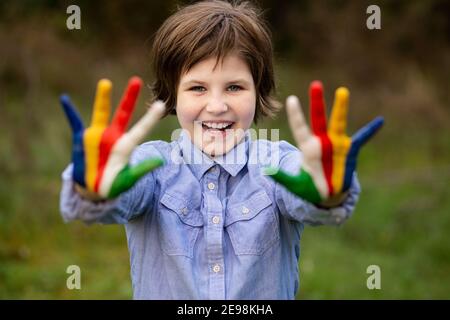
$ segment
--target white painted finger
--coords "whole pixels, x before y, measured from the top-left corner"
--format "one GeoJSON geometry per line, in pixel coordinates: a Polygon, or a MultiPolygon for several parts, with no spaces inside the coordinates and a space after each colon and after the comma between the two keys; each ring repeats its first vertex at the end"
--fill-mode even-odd
{"type": "Polygon", "coordinates": [[[302,152],[303,156],[303,160],[301,165],[311,176],[318,191],[324,200],[329,197],[329,190],[324,171],[321,159],[322,152],[320,139],[316,136],[312,136],[303,146],[302,152]]]}
{"type": "Polygon", "coordinates": [[[150,133],[151,130],[155,125],[161,118],[164,113],[165,109],[165,104],[161,101],[156,101],[147,112],[130,130],[127,134],[130,144],[131,151],[129,150],[130,154],[132,149],[140,143],[142,142],[146,135],[150,133]]]}
{"type": "Polygon", "coordinates": [[[286,103],[286,109],[289,123],[292,133],[297,144],[300,149],[307,140],[311,138],[311,133],[305,119],[304,115],[302,111],[301,106],[299,99],[296,96],[292,95],[287,98],[286,103]]]}

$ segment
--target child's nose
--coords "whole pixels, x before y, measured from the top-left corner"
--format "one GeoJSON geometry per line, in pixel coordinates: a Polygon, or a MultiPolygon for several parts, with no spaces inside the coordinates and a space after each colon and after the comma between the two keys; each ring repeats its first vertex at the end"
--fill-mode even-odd
{"type": "Polygon", "coordinates": [[[208,103],[206,107],[206,111],[212,113],[222,113],[227,111],[228,110],[228,106],[225,100],[220,97],[214,97],[216,98],[212,98],[208,103]]]}

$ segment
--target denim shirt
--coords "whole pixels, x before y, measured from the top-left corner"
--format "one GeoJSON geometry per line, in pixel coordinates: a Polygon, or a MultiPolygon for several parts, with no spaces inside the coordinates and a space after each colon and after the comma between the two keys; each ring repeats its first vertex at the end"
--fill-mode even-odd
{"type": "Polygon", "coordinates": [[[293,174],[299,173],[303,155],[297,148],[284,141],[253,140],[248,130],[244,139],[224,156],[210,158],[193,145],[187,134],[183,133],[173,142],[153,141],[142,144],[133,152],[130,162],[134,164],[150,157],[164,157],[166,164],[141,178],[134,187],[113,200],[96,203],[83,199],[75,192],[71,177],[72,164],[64,171],[60,203],[61,212],[65,221],[82,220],[88,223],[119,223],[125,225],[130,257],[133,292],[134,299],[294,299],[299,287],[298,263],[300,254],[300,240],[304,225],[341,224],[351,215],[360,193],[360,187],[355,174],[347,198],[338,208],[321,209],[294,195],[262,173],[262,168],[268,165],[276,165],[293,174]]]}

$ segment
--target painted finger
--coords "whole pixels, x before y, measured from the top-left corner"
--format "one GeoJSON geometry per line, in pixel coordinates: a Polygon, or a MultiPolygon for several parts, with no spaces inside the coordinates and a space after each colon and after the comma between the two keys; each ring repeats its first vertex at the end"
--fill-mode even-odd
{"type": "Polygon", "coordinates": [[[71,126],[73,134],[72,141],[72,154],[73,172],[72,176],[74,181],[80,185],[80,186],[85,187],[85,162],[84,157],[83,136],[84,126],[80,117],[76,109],[72,104],[69,97],[66,95],[61,95],[60,100],[67,118],[71,126]]]}
{"type": "Polygon", "coordinates": [[[319,193],[314,184],[312,177],[307,172],[302,169],[299,175],[294,176],[287,173],[277,168],[269,167],[264,170],[264,173],[285,187],[291,192],[299,196],[312,203],[320,203],[322,199],[319,193]]]}
{"type": "Polygon", "coordinates": [[[330,118],[329,127],[329,134],[340,136],[345,135],[347,124],[348,103],[349,99],[349,93],[348,89],[344,87],[341,87],[336,90],[335,95],[335,99],[332,111],[330,118]]]}
{"type": "Polygon", "coordinates": [[[288,119],[293,136],[296,141],[297,145],[301,148],[302,144],[310,138],[311,134],[303,113],[299,99],[295,96],[289,96],[286,101],[286,108],[288,119]]]}
{"type": "Polygon", "coordinates": [[[377,117],[365,126],[352,136],[352,145],[356,145],[354,146],[359,149],[364,144],[373,137],[373,136],[382,126],[384,122],[384,118],[380,116],[378,117],[377,117]]]}
{"type": "Polygon", "coordinates": [[[78,113],[78,112],[72,103],[68,95],[61,95],[60,98],[60,102],[62,106],[66,116],[72,129],[72,132],[75,134],[79,133],[83,131],[84,127],[82,120],[78,113]]]}
{"type": "Polygon", "coordinates": [[[97,88],[92,117],[91,127],[107,127],[109,120],[110,113],[111,107],[111,96],[112,84],[110,80],[106,79],[102,79],[97,83],[97,88]]]}
{"type": "Polygon", "coordinates": [[[129,152],[145,138],[145,137],[162,117],[165,111],[165,104],[161,101],[156,101],[147,112],[130,130],[126,135],[129,141],[129,152]]]}
{"type": "Polygon", "coordinates": [[[377,117],[372,121],[364,127],[359,130],[352,138],[352,143],[347,158],[345,166],[345,174],[343,188],[342,190],[344,191],[348,190],[351,184],[353,173],[355,171],[357,162],[357,157],[361,146],[369,140],[382,126],[384,122],[383,117],[377,117]]]}
{"type": "Polygon", "coordinates": [[[138,77],[134,77],[130,79],[119,106],[116,111],[113,119],[111,125],[117,128],[119,132],[123,133],[126,129],[132,115],[138,95],[142,86],[142,80],[138,77]]]}
{"type": "Polygon", "coordinates": [[[129,189],[142,177],[146,174],[155,169],[163,165],[164,161],[160,158],[154,158],[145,160],[134,166],[126,166],[123,170],[119,172],[114,180],[108,193],[108,198],[112,198],[116,197],[125,191],[129,189]]]}
{"type": "Polygon", "coordinates": [[[326,123],[325,104],[323,94],[323,87],[321,81],[313,81],[310,86],[310,114],[312,131],[317,135],[321,135],[326,133],[326,123]]]}

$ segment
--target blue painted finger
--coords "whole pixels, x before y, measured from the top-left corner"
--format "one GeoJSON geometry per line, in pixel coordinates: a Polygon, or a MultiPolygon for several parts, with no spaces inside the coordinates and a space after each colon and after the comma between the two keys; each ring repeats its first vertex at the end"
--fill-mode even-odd
{"type": "Polygon", "coordinates": [[[357,162],[357,157],[361,146],[365,144],[382,126],[384,122],[383,117],[378,117],[376,118],[353,135],[352,139],[352,143],[351,147],[347,156],[346,163],[344,180],[343,191],[349,190],[351,184],[353,173],[356,168],[357,162]]]}
{"type": "Polygon", "coordinates": [[[77,182],[81,187],[86,187],[85,176],[85,158],[83,142],[83,133],[74,135],[73,139],[73,143],[72,160],[74,166],[73,171],[73,180],[77,182]]]}
{"type": "Polygon", "coordinates": [[[83,123],[76,109],[73,105],[69,97],[69,96],[64,94],[60,96],[60,102],[71,127],[73,132],[76,133],[80,133],[78,132],[83,131],[84,127],[83,123]]]}
{"type": "Polygon", "coordinates": [[[72,129],[72,152],[73,174],[73,180],[81,186],[84,187],[86,186],[85,179],[85,168],[84,149],[83,138],[84,130],[84,126],[82,121],[76,109],[72,104],[69,97],[66,95],[61,95],[60,100],[61,104],[72,129]]]}
{"type": "Polygon", "coordinates": [[[384,122],[384,118],[380,116],[373,120],[365,126],[356,132],[352,137],[352,145],[355,144],[358,149],[368,141],[382,126],[384,122]]]}
{"type": "Polygon", "coordinates": [[[356,167],[356,162],[357,158],[358,150],[354,145],[352,145],[348,155],[347,158],[345,168],[344,182],[342,191],[344,192],[348,190],[350,188],[352,180],[353,173],[356,167]]]}

